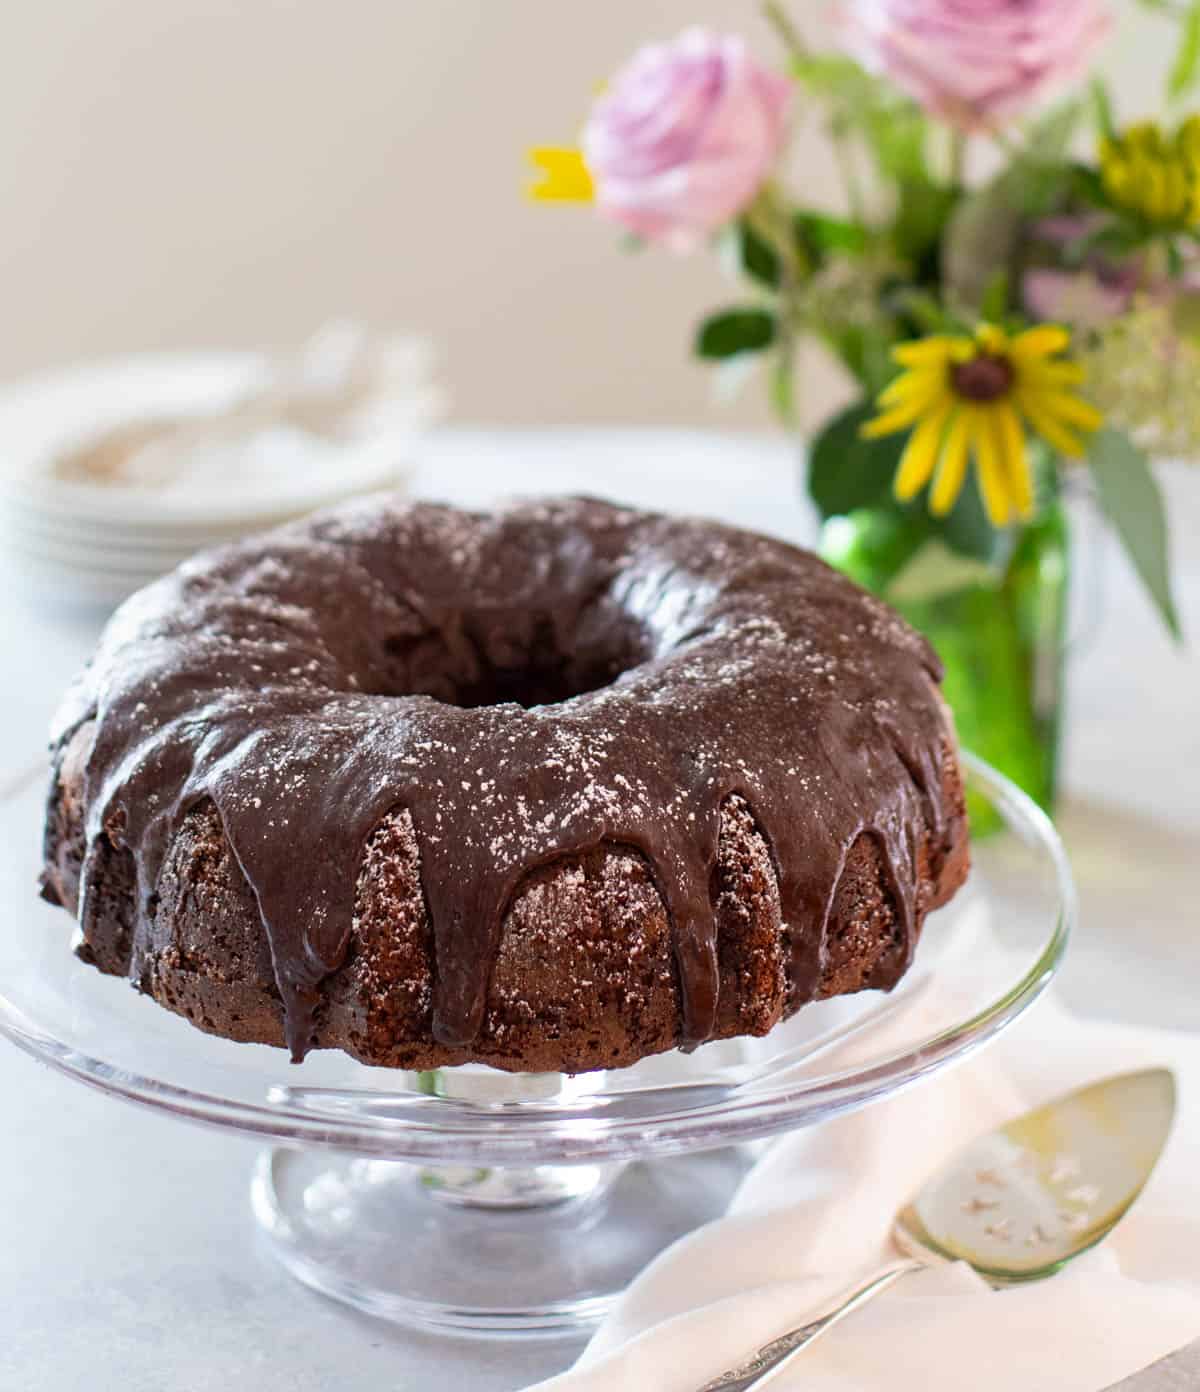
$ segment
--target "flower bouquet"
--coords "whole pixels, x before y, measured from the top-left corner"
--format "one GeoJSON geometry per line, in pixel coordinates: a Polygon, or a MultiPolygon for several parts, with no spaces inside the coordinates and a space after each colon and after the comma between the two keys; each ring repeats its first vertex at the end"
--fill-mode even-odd
{"type": "Polygon", "coordinates": [[[593,202],[599,214],[624,228],[628,246],[713,247],[745,287],[736,302],[702,319],[693,351],[728,373],[762,364],[776,413],[789,426],[799,419],[797,349],[807,339],[823,345],[845,369],[854,389],[852,404],[808,433],[808,489],[823,521],[822,554],[898,607],[933,640],[946,666],[946,688],[965,742],[1048,804],[1054,793],[1070,555],[1063,492],[1076,486],[1090,493],[1123,542],[1165,625],[1179,636],[1169,577],[1165,510],[1150,459],[1200,454],[1200,120],[1176,109],[1200,80],[1200,0],[1143,0],[1180,34],[1165,93],[1168,118],[1121,126],[1104,82],[1085,72],[1110,23],[1100,0],[844,0],[830,17],[828,51],[813,49],[775,2],[764,7],[783,50],[778,70],[759,63],[741,38],[696,30],[641,51],[603,88],[586,121],[581,146],[535,149],[537,199],[593,202]],[[789,139],[801,121],[821,121],[843,183],[839,207],[812,207],[788,158],[789,139]]]}

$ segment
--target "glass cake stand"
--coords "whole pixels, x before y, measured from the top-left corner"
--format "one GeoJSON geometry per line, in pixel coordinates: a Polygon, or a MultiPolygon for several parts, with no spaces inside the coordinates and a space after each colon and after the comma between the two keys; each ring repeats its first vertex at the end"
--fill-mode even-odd
{"type": "Polygon", "coordinates": [[[1009,782],[974,758],[967,759],[972,792],[994,805],[1004,830],[977,843],[969,883],[951,904],[929,918],[914,967],[895,991],[814,1003],[763,1039],[727,1041],[643,1061],[630,1069],[581,1076],[509,1075],[479,1066],[411,1075],[361,1066],[341,1054],[317,1053],[295,1068],[280,1050],[212,1038],[71,956],[69,919],[34,898],[44,788],[40,773],[0,788],[0,836],[19,851],[0,866],[5,929],[0,935],[0,1031],[29,1054],[82,1083],[177,1117],[267,1140],[252,1180],[253,1213],[275,1255],[300,1281],[376,1316],[442,1330],[507,1334],[575,1331],[597,1321],[634,1274],[671,1241],[723,1211],[765,1137],[816,1123],[893,1094],[976,1050],[1019,1016],[1045,988],[1059,964],[1075,914],[1075,896],[1063,847],[1045,815],[1009,782]]]}

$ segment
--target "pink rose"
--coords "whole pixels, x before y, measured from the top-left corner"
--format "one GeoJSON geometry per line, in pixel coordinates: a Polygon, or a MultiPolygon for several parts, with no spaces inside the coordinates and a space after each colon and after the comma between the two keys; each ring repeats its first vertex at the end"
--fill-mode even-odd
{"type": "Polygon", "coordinates": [[[1048,86],[1080,73],[1110,23],[1102,0],[841,0],[834,17],[847,49],[870,70],[886,74],[930,112],[966,129],[993,125],[1026,110],[1048,86]]]}
{"type": "Polygon", "coordinates": [[[643,47],[617,75],[593,107],[582,138],[586,163],[595,181],[598,211],[639,235],[684,250],[692,248],[707,233],[736,216],[752,199],[765,181],[783,143],[791,83],[753,60],[741,38],[691,29],[671,43],[643,47]]]}

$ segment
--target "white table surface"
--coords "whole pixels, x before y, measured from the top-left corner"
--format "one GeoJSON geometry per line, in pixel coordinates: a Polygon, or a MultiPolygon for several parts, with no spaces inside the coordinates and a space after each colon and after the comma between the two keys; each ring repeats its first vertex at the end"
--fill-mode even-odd
{"type": "MultiPolygon", "coordinates": [[[[201,1392],[253,1386],[266,1392],[422,1392],[435,1387],[473,1392],[510,1390],[567,1364],[577,1348],[571,1343],[491,1344],[423,1338],[353,1314],[306,1291],[277,1269],[256,1244],[246,1196],[253,1144],[137,1111],[55,1076],[7,1045],[0,1046],[0,1390],[18,1392],[201,1392]]],[[[1177,650],[1166,640],[1121,555],[1102,538],[1104,590],[1099,631],[1071,664],[1065,800],[1060,817],[1082,890],[1083,924],[1061,979],[1065,995],[1079,1010],[1134,1021],[1200,1029],[1200,649],[1177,650]]],[[[797,540],[811,538],[814,519],[795,491],[793,456],[778,440],[663,431],[453,432],[440,433],[424,449],[413,489],[422,495],[477,503],[507,492],[574,491],[718,517],[797,540]]],[[[99,615],[33,606],[0,558],[0,777],[36,754],[56,698],[95,640],[99,615]]],[[[1200,470],[1167,472],[1184,624],[1200,646],[1200,470]]]]}

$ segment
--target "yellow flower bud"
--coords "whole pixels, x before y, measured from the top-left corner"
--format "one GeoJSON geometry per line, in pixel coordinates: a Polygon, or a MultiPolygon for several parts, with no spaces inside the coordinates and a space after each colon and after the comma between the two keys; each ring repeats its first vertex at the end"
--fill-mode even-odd
{"type": "Polygon", "coordinates": [[[1170,139],[1156,122],[1141,122],[1127,128],[1120,136],[1103,138],[1099,150],[1101,182],[1111,203],[1156,225],[1167,227],[1200,225],[1200,113],[1185,120],[1170,139]]]}

